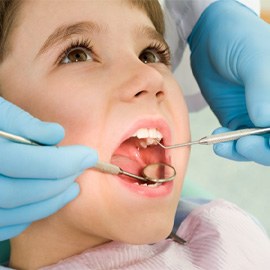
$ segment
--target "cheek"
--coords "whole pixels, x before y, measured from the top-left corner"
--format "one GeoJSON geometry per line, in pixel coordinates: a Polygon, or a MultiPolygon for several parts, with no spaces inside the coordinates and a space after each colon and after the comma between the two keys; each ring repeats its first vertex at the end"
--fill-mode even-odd
{"type": "Polygon", "coordinates": [[[29,83],[28,87],[23,84],[21,88],[11,92],[8,96],[9,100],[13,102],[26,111],[43,121],[56,122],[62,125],[65,129],[66,135],[65,139],[67,140],[65,144],[72,141],[76,142],[80,136],[90,130],[95,131],[98,126],[98,123],[103,120],[106,110],[106,100],[101,91],[93,88],[89,82],[81,81],[82,83],[66,80],[66,76],[57,78],[55,77],[41,81],[38,83],[29,83]]]}
{"type": "MultiPolygon", "coordinates": [[[[178,143],[182,143],[190,141],[190,137],[189,116],[187,107],[181,90],[177,83],[174,79],[170,79],[167,86],[168,91],[168,95],[169,105],[168,109],[173,118],[172,123],[173,134],[172,139],[172,144],[178,143]]],[[[172,161],[177,173],[175,184],[175,192],[179,195],[181,191],[185,176],[189,158],[190,152],[190,147],[185,147],[181,148],[171,149],[172,161]]]]}
{"type": "Polygon", "coordinates": [[[4,94],[9,99],[28,112],[44,121],[66,120],[67,119],[72,120],[72,118],[78,116],[82,117],[87,109],[95,112],[100,104],[102,91],[98,91],[95,81],[86,71],[76,68],[65,67],[59,70],[54,71],[46,75],[38,74],[24,74],[16,76],[15,81],[11,82],[7,81],[3,88],[7,89],[4,94]]]}
{"type": "Polygon", "coordinates": [[[173,119],[172,122],[173,122],[172,127],[174,132],[172,140],[173,140],[172,143],[175,143],[186,142],[190,140],[190,132],[189,119],[189,115],[186,103],[180,87],[179,87],[177,83],[174,79],[169,82],[167,87],[168,91],[167,97],[168,96],[169,105],[167,108],[169,112],[173,119]]]}

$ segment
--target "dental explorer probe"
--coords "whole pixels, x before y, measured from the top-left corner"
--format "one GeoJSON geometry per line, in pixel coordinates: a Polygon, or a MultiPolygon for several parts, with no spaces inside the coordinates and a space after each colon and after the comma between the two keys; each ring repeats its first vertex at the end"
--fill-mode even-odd
{"type": "Polygon", "coordinates": [[[193,145],[195,144],[208,145],[214,144],[231,141],[236,140],[242,137],[250,135],[257,135],[261,134],[270,133],[270,127],[266,128],[251,128],[243,129],[227,132],[206,136],[196,141],[192,141],[190,142],[177,144],[166,146],[163,145],[163,144],[156,140],[156,141],[162,148],[167,149],[171,149],[176,148],[193,145]]]}

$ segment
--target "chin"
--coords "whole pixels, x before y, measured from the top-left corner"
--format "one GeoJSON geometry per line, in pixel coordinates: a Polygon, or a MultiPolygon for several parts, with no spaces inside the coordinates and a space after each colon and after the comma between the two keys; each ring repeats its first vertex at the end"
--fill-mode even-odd
{"type": "Polygon", "coordinates": [[[166,224],[159,224],[159,226],[156,226],[153,222],[153,226],[149,226],[146,228],[142,226],[141,228],[136,228],[136,230],[133,230],[131,235],[129,231],[124,239],[119,240],[128,244],[138,245],[147,244],[151,244],[156,243],[163,240],[167,238],[171,232],[173,227],[173,222],[166,222],[166,224]]]}

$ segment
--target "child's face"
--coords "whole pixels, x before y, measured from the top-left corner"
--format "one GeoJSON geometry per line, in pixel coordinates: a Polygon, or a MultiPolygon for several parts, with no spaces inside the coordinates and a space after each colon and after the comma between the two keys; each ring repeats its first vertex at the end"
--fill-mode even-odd
{"type": "Polygon", "coordinates": [[[161,52],[166,48],[151,21],[144,12],[136,7],[131,7],[128,1],[80,1],[76,0],[40,1],[25,1],[20,11],[18,23],[11,36],[11,53],[0,67],[2,96],[26,110],[33,115],[45,121],[59,122],[65,129],[66,135],[61,145],[82,144],[98,150],[100,160],[116,164],[129,171],[137,173],[138,167],[156,161],[165,161],[170,163],[176,168],[177,176],[174,181],[157,187],[139,186],[129,179],[98,172],[92,169],[86,170],[77,180],[81,189],[80,196],[55,215],[42,221],[58,233],[72,238],[72,232],[76,231],[76,240],[83,239],[98,244],[112,239],[132,243],[151,243],[166,237],[170,233],[189,154],[189,149],[171,150],[166,158],[163,152],[156,147],[151,147],[144,150],[139,147],[135,139],[124,142],[141,128],[155,128],[163,134],[166,144],[189,141],[188,115],[181,92],[168,67],[161,52]],[[69,25],[68,31],[62,32],[69,25]]]}

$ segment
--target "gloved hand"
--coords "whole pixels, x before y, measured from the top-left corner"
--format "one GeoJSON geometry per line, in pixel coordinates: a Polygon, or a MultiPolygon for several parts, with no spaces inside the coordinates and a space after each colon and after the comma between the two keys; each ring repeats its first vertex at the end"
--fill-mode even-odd
{"type": "MultiPolygon", "coordinates": [[[[236,1],[230,0],[221,0],[214,3],[207,8],[201,16],[188,39],[191,50],[191,63],[193,72],[205,98],[223,126],[232,129],[251,127],[253,126],[262,127],[270,126],[270,25],[265,22],[256,15],[253,11],[236,1]]],[[[221,156],[236,160],[249,160],[266,165],[270,165],[270,156],[269,139],[261,136],[251,136],[240,139],[236,142],[232,142],[215,145],[214,149],[217,154],[221,156]]]]}
{"type": "Polygon", "coordinates": [[[64,138],[64,130],[59,124],[42,122],[0,97],[0,130],[21,136],[48,146],[33,146],[12,142],[0,137],[0,241],[11,238],[19,234],[33,222],[53,214],[77,196],[79,192],[79,186],[74,181],[83,170],[94,165],[97,159],[97,154],[95,151],[83,146],[76,146],[54,147],[64,138]]]}

